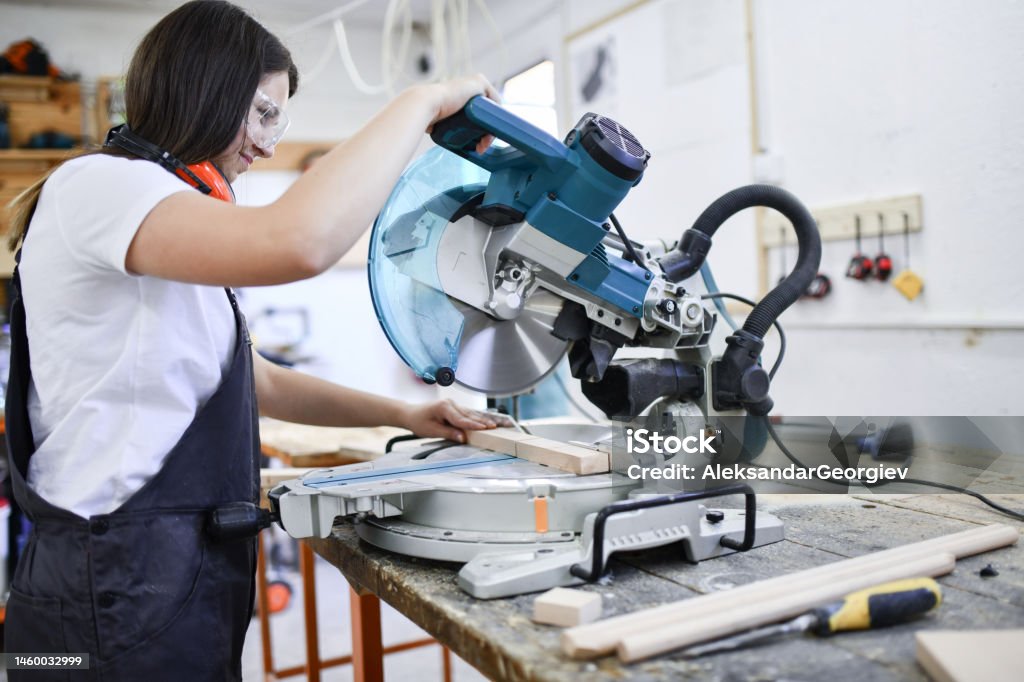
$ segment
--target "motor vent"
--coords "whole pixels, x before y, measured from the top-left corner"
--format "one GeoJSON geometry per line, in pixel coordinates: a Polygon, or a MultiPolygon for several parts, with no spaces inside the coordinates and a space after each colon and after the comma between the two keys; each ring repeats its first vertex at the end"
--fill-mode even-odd
{"type": "Polygon", "coordinates": [[[597,116],[595,120],[598,126],[609,142],[626,152],[633,157],[646,162],[649,155],[632,133],[615,121],[603,116],[597,116]]]}
{"type": "Polygon", "coordinates": [[[602,168],[623,179],[631,181],[638,181],[645,169],[651,153],[647,152],[634,135],[615,121],[606,117],[590,113],[585,115],[570,134],[569,143],[578,135],[582,147],[602,168]]]}

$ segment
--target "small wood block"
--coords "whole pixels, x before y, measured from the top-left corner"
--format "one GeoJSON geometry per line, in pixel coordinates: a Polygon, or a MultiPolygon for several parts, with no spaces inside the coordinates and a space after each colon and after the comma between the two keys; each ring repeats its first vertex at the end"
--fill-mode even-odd
{"type": "Polygon", "coordinates": [[[990,682],[1020,680],[1024,666],[1024,629],[1006,629],[1001,630],[949,631],[934,630],[916,633],[917,650],[916,657],[918,662],[935,682],[990,682]]]}
{"type": "Polygon", "coordinates": [[[602,598],[600,594],[571,589],[557,587],[537,597],[534,601],[533,618],[535,622],[565,627],[569,627],[592,622],[600,618],[602,610],[602,598]]]}
{"type": "Polygon", "coordinates": [[[579,475],[605,473],[610,470],[608,453],[543,438],[530,438],[517,441],[514,455],[520,458],[579,475]]]}
{"type": "Polygon", "coordinates": [[[533,438],[533,436],[517,430],[508,428],[495,428],[497,429],[468,431],[466,432],[468,444],[478,447],[509,455],[516,456],[516,442],[533,438]]]}

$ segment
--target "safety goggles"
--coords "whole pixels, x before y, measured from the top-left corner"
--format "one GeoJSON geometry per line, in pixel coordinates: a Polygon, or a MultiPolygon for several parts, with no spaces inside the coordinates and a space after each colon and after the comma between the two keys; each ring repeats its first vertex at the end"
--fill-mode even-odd
{"type": "Polygon", "coordinates": [[[270,97],[258,89],[253,100],[246,122],[248,135],[255,145],[263,149],[268,149],[275,146],[281,139],[290,125],[290,121],[285,111],[270,97]]]}

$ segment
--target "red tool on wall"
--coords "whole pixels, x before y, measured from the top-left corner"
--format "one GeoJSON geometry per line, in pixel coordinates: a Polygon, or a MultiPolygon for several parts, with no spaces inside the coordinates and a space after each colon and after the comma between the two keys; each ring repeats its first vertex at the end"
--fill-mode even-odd
{"type": "Polygon", "coordinates": [[[874,275],[877,280],[882,281],[888,280],[892,272],[892,258],[885,252],[884,243],[884,233],[885,229],[884,214],[878,213],[879,229],[879,252],[874,261],[874,275]]]}
{"type": "Polygon", "coordinates": [[[851,259],[847,267],[846,276],[859,281],[863,281],[867,279],[871,276],[873,269],[873,263],[872,259],[864,254],[861,247],[861,221],[860,216],[855,216],[855,230],[856,250],[855,254],[851,259]]]}

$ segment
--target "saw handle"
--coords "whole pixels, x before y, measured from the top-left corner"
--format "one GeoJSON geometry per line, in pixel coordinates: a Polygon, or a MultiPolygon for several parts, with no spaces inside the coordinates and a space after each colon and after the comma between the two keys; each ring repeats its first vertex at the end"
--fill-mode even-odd
{"type": "Polygon", "coordinates": [[[698,500],[742,493],[745,497],[744,533],[742,541],[723,536],[719,540],[720,545],[738,552],[745,552],[753,547],[756,537],[756,495],[750,486],[740,483],[701,491],[682,492],[661,496],[622,500],[608,504],[597,513],[593,522],[591,567],[589,571],[581,562],[570,567],[570,574],[589,582],[593,582],[601,578],[607,566],[605,551],[605,527],[609,517],[616,514],[649,508],[690,502],[698,500]]]}
{"type": "Polygon", "coordinates": [[[437,144],[457,154],[488,171],[495,171],[510,166],[531,163],[553,171],[568,159],[568,148],[559,141],[535,126],[516,116],[493,101],[479,95],[470,99],[464,107],[454,114],[435,123],[431,132],[431,138],[437,144]],[[489,148],[483,155],[475,151],[477,141],[489,134],[507,143],[509,148],[489,148]]]}

